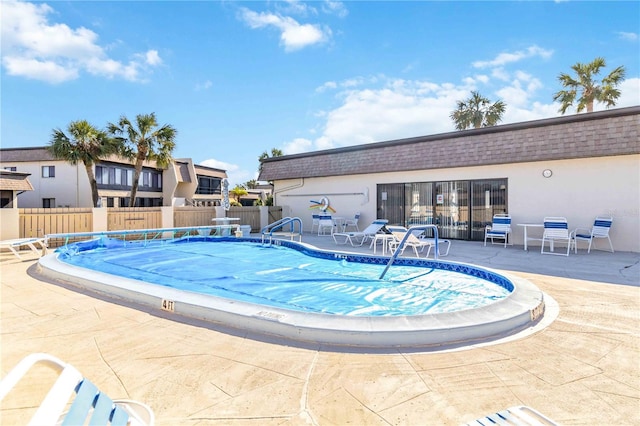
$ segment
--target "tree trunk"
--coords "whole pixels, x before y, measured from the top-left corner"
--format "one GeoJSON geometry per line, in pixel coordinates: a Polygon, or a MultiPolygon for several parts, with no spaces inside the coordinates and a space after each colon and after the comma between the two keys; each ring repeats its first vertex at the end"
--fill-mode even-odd
{"type": "Polygon", "coordinates": [[[130,198],[129,203],[129,207],[135,207],[135,200],[139,185],[139,180],[141,172],[144,159],[144,156],[139,154],[136,159],[135,167],[134,172],[130,198]]]}
{"type": "Polygon", "coordinates": [[[92,197],[93,207],[97,207],[97,204],[99,197],[98,189],[97,184],[93,170],[93,165],[91,164],[84,163],[86,172],[89,179],[91,189],[92,197]]]}

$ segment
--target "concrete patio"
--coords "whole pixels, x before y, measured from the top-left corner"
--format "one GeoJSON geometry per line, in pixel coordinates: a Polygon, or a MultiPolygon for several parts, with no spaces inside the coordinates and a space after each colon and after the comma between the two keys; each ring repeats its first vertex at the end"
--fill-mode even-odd
{"type": "MultiPolygon", "coordinates": [[[[559,305],[558,319],[545,328],[519,340],[449,352],[415,352],[363,353],[359,351],[328,351],[318,347],[285,345],[246,333],[191,321],[170,319],[168,314],[140,310],[77,292],[59,284],[39,280],[34,274],[36,255],[24,253],[22,262],[10,253],[0,253],[1,308],[1,369],[3,377],[22,357],[33,352],[48,352],[70,363],[112,397],[137,399],[153,407],[158,425],[457,425],[517,404],[531,406],[560,424],[640,425],[640,253],[579,252],[568,257],[541,255],[538,249],[496,245],[483,248],[482,243],[453,241],[448,261],[465,262],[505,271],[530,280],[559,305]]],[[[25,424],[34,410],[30,388],[9,395],[1,405],[0,422],[6,425],[25,424]]],[[[332,238],[305,235],[302,241],[322,248],[371,253],[370,247],[336,246],[332,238]]]]}

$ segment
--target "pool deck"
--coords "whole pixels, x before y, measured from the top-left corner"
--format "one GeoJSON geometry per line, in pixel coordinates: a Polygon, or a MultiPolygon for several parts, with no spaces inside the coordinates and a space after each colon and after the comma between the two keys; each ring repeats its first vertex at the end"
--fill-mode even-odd
{"type": "MultiPolygon", "coordinates": [[[[155,412],[157,425],[457,425],[515,405],[531,406],[560,424],[640,425],[640,253],[613,253],[582,250],[568,257],[543,255],[533,246],[527,253],[521,247],[496,245],[483,247],[482,243],[453,241],[449,256],[442,258],[502,270],[530,280],[559,305],[559,316],[550,326],[519,340],[451,352],[420,352],[360,353],[356,351],[333,352],[310,346],[288,346],[230,330],[226,333],[195,321],[172,321],[168,314],[133,309],[36,279],[31,274],[38,257],[25,251],[22,261],[9,252],[0,254],[1,311],[1,371],[3,376],[22,358],[32,352],[48,352],[77,367],[85,376],[114,398],[132,398],[149,404],[155,412]]],[[[24,392],[7,397],[0,408],[1,425],[25,424],[33,410],[25,400],[24,392]]],[[[326,249],[372,253],[369,247],[336,246],[332,238],[305,234],[302,241],[326,249]]]]}

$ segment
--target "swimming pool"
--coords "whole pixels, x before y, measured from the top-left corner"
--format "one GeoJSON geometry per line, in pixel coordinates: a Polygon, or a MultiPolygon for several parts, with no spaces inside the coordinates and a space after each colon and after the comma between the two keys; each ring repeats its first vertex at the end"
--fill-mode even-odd
{"type": "Polygon", "coordinates": [[[400,258],[382,281],[377,279],[389,258],[318,250],[305,244],[279,240],[274,245],[264,245],[253,239],[191,237],[183,240],[140,244],[102,239],[68,246],[41,260],[40,267],[44,273],[104,294],[158,308],[180,315],[208,320],[229,326],[286,338],[323,344],[376,347],[421,346],[452,344],[456,342],[481,340],[511,333],[536,321],[544,307],[542,293],[529,283],[516,283],[502,275],[485,269],[459,263],[400,258]]]}

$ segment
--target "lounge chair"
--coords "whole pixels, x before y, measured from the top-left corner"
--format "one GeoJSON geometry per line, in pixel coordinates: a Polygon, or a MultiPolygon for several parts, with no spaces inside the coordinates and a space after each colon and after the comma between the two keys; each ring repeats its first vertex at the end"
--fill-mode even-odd
{"type": "Polygon", "coordinates": [[[484,243],[485,247],[487,243],[487,239],[490,239],[492,244],[494,244],[494,239],[504,240],[504,248],[508,243],[508,239],[511,232],[511,216],[507,214],[497,214],[493,216],[491,225],[486,226],[485,230],[484,243]]]}
{"type": "MultiPolygon", "coordinates": [[[[136,401],[128,400],[113,400],[99,390],[74,367],[50,355],[42,353],[34,353],[21,360],[0,382],[0,402],[12,390],[34,365],[41,363],[57,371],[59,375],[41,403],[33,402],[38,407],[29,424],[34,425],[53,425],[57,424],[84,425],[90,418],[90,424],[114,425],[153,425],[155,420],[152,410],[146,405],[136,401]]],[[[34,372],[31,377],[36,377],[34,372]]]]}
{"type": "Polygon", "coordinates": [[[558,424],[536,410],[526,406],[514,406],[499,412],[492,414],[486,416],[467,423],[464,425],[469,426],[522,425],[541,426],[545,425],[550,426],[554,426],[558,424]]]}
{"type": "MultiPolygon", "coordinates": [[[[451,240],[438,238],[438,256],[447,256],[449,253],[451,242],[451,240]],[[446,251],[442,254],[442,244],[447,244],[446,251]]],[[[425,243],[428,243],[435,247],[435,239],[425,236],[425,230],[418,230],[412,232],[419,240],[425,243]]]]}
{"type": "Polygon", "coordinates": [[[611,227],[613,218],[611,217],[596,217],[593,227],[590,230],[585,228],[576,228],[572,233],[575,253],[577,253],[577,242],[580,240],[589,242],[588,249],[589,254],[594,240],[594,239],[605,238],[608,240],[610,247],[610,252],[614,252],[611,240],[609,236],[609,231],[611,227]]]}
{"type": "Polygon", "coordinates": [[[352,227],[355,228],[355,231],[358,232],[360,231],[358,226],[358,222],[360,217],[360,212],[357,212],[354,216],[354,217],[350,219],[346,219],[343,225],[343,229],[346,233],[348,227],[352,227]]]}
{"type": "Polygon", "coordinates": [[[572,237],[569,232],[566,218],[562,217],[544,217],[544,229],[541,248],[541,254],[548,254],[569,256],[569,252],[572,244],[572,237]],[[567,243],[567,249],[566,253],[560,253],[554,252],[554,246],[556,242],[567,243]],[[549,242],[550,251],[545,251],[545,243],[549,242]]]}
{"type": "Polygon", "coordinates": [[[10,250],[15,256],[21,259],[19,252],[20,248],[24,246],[28,247],[33,252],[39,256],[42,254],[35,245],[39,245],[42,249],[42,253],[46,253],[46,244],[44,238],[23,238],[21,239],[15,239],[0,241],[0,248],[6,248],[10,250]]]}
{"type": "MultiPolygon", "coordinates": [[[[411,232],[406,239],[403,246],[402,246],[400,254],[403,254],[405,249],[408,247],[412,248],[416,256],[419,257],[419,251],[424,251],[424,248],[427,248],[427,253],[425,257],[428,257],[433,244],[428,241],[419,239],[411,232]]],[[[389,244],[389,249],[392,254],[398,249],[400,244],[403,240],[408,232],[407,228],[400,226],[388,226],[386,230],[390,231],[394,238],[389,244]]]]}
{"type": "Polygon", "coordinates": [[[376,234],[382,230],[389,221],[385,219],[377,219],[360,232],[348,232],[334,233],[333,238],[336,244],[345,244],[348,242],[353,246],[361,246],[369,239],[373,240],[376,234]]]}

